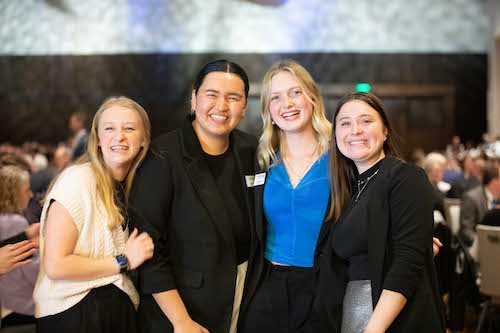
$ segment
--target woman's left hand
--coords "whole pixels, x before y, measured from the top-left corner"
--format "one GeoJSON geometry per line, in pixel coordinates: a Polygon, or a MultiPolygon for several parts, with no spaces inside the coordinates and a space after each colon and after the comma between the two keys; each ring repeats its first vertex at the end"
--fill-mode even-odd
{"type": "Polygon", "coordinates": [[[439,253],[440,249],[443,245],[439,239],[435,237],[433,237],[433,253],[434,257],[439,253]]]}

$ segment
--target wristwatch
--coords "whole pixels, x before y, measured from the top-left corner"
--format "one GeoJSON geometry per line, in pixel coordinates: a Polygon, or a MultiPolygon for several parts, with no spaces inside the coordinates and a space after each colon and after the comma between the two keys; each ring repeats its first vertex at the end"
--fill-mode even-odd
{"type": "Polygon", "coordinates": [[[117,264],[120,270],[120,273],[123,273],[129,270],[129,263],[128,259],[124,254],[120,254],[115,257],[117,264]]]}

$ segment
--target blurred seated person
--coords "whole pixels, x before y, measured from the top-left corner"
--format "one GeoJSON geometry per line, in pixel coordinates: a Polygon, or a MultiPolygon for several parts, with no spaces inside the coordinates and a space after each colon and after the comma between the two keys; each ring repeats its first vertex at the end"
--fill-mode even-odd
{"type": "Polygon", "coordinates": [[[476,187],[481,185],[482,174],[482,170],[484,167],[484,161],[478,157],[467,153],[462,162],[463,166],[463,176],[459,178],[452,182],[451,187],[447,194],[448,198],[461,198],[464,193],[476,187]]]}
{"type": "MultiPolygon", "coordinates": [[[[37,253],[31,261],[20,267],[14,269],[0,277],[0,305],[8,315],[2,319],[2,327],[20,324],[34,323],[34,311],[35,307],[33,302],[32,295],[39,269],[39,261],[37,253]]],[[[28,222],[22,213],[27,206],[32,196],[32,193],[29,186],[29,172],[17,166],[12,165],[0,167],[0,241],[3,241],[23,233],[29,226],[28,222]]]]}
{"type": "Polygon", "coordinates": [[[455,134],[452,138],[451,143],[447,145],[446,150],[446,154],[447,158],[452,159],[460,159],[465,150],[464,144],[461,141],[460,137],[456,135],[455,134]]]}
{"type": "MultiPolygon", "coordinates": [[[[26,157],[18,152],[13,151],[11,152],[0,152],[0,167],[7,166],[16,166],[31,173],[32,167],[26,157]]],[[[29,202],[28,206],[24,209],[23,214],[27,220],[30,225],[37,224],[39,221],[41,213],[41,207],[40,203],[36,199],[32,197],[29,202]]]]}
{"type": "Polygon", "coordinates": [[[495,208],[492,209],[487,212],[484,217],[480,223],[480,224],[484,225],[495,226],[500,226],[500,202],[497,201],[495,204],[495,208]]]}
{"type": "Polygon", "coordinates": [[[72,156],[72,160],[76,160],[78,158],[86,152],[87,144],[89,137],[89,135],[87,131],[89,118],[88,113],[80,111],[72,113],[69,119],[68,126],[72,134],[71,141],[72,156]]]}
{"type": "Polygon", "coordinates": [[[25,142],[21,147],[22,152],[25,159],[30,163],[31,167],[30,174],[44,169],[48,167],[47,151],[45,147],[37,142],[25,142]]]}
{"type": "Polygon", "coordinates": [[[488,211],[489,210],[495,207],[495,203],[500,196],[500,177],[499,172],[500,168],[489,162],[484,169],[483,176],[483,184],[466,192],[463,196],[460,214],[460,229],[459,234],[464,243],[467,247],[471,247],[476,239],[476,227],[483,219],[488,211]]]}
{"type": "Polygon", "coordinates": [[[419,167],[423,168],[423,166],[425,159],[425,153],[423,149],[419,147],[413,150],[410,156],[409,161],[419,167]]]}
{"type": "Polygon", "coordinates": [[[52,158],[51,163],[47,168],[39,171],[33,174],[30,179],[30,186],[32,191],[37,199],[42,199],[51,181],[71,162],[72,154],[71,149],[64,145],[59,145],[55,151],[52,158]]]}
{"type": "Polygon", "coordinates": [[[463,177],[463,173],[458,161],[454,158],[447,158],[447,161],[445,169],[443,173],[443,181],[450,184],[463,177]]]}
{"type": "Polygon", "coordinates": [[[424,161],[423,167],[427,174],[429,181],[433,188],[433,209],[439,211],[445,217],[444,207],[444,203],[445,193],[449,190],[450,186],[449,184],[443,181],[443,175],[446,164],[446,158],[441,154],[436,152],[432,152],[427,155],[424,161]]]}

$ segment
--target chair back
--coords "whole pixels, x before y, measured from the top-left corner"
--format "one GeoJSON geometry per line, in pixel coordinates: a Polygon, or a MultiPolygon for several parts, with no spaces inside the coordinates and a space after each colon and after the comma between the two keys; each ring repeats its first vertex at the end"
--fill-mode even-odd
{"type": "Polygon", "coordinates": [[[477,225],[479,252],[479,257],[481,280],[480,291],[486,295],[491,296],[496,298],[500,297],[500,226],[477,225]]]}

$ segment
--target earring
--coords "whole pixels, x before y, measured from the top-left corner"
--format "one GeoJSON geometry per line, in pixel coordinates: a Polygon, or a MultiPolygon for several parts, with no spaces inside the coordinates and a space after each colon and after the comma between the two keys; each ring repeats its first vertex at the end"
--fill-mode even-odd
{"type": "Polygon", "coordinates": [[[272,121],[272,125],[275,125],[275,123],[273,119],[272,121]]]}
{"type": "Polygon", "coordinates": [[[387,139],[387,137],[385,137],[384,140],[385,142],[387,139]]]}

